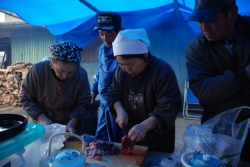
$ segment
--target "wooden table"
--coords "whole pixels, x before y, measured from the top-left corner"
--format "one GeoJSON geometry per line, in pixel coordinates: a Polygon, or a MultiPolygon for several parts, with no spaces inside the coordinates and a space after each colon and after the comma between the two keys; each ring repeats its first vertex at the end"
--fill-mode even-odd
{"type": "MultiPolygon", "coordinates": [[[[171,154],[158,152],[153,152],[146,150],[149,148],[142,146],[140,146],[136,145],[131,155],[122,155],[124,154],[116,155],[106,155],[102,156],[102,161],[100,161],[88,158],[86,160],[87,163],[93,163],[101,165],[104,167],[139,167],[137,166],[144,167],[157,167],[163,158],[167,158],[167,157],[171,156],[171,154]]],[[[76,140],[71,140],[65,143],[65,147],[62,149],[72,149],[77,150],[81,153],[81,145],[80,141],[76,140]]],[[[113,143],[119,148],[121,148],[121,143],[113,143]]]]}

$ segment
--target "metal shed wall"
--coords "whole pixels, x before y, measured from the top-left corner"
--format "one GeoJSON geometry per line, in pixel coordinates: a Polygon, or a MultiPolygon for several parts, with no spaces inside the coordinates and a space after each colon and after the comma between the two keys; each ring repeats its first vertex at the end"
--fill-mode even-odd
{"type": "Polygon", "coordinates": [[[49,47],[50,45],[55,43],[55,37],[49,33],[49,32],[46,28],[40,27],[35,27],[31,26],[33,27],[28,27],[15,29],[11,30],[11,34],[12,58],[11,62],[13,63],[17,61],[20,61],[32,63],[36,63],[42,60],[43,57],[52,55],[50,53],[49,47]]]}

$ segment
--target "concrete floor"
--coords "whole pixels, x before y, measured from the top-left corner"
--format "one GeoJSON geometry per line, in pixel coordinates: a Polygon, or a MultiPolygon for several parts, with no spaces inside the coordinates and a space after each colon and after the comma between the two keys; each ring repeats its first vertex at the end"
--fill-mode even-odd
{"type": "MultiPolygon", "coordinates": [[[[182,112],[179,112],[179,113],[176,120],[176,134],[175,149],[181,149],[183,145],[183,143],[182,136],[186,129],[186,126],[190,124],[195,123],[200,124],[200,121],[196,120],[188,120],[184,118],[183,119],[182,112]]],[[[28,116],[26,112],[20,107],[14,107],[10,106],[0,105],[0,114],[3,113],[16,113],[23,114],[27,116],[28,116]]],[[[87,132],[94,134],[93,133],[91,129],[91,132],[89,130],[91,126],[93,127],[92,129],[97,128],[96,127],[95,121],[97,122],[97,120],[96,120],[92,120],[96,118],[90,115],[86,118],[89,120],[86,120],[88,124],[88,128],[87,130],[86,128],[87,132]]],[[[31,121],[30,117],[29,120],[30,121],[31,121]]]]}

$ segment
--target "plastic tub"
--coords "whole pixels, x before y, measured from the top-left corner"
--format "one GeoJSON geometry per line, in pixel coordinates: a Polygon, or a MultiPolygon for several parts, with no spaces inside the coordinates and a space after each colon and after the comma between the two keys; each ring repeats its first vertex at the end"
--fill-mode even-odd
{"type": "Polygon", "coordinates": [[[39,167],[40,155],[40,146],[41,142],[40,138],[44,136],[45,134],[45,130],[43,125],[39,124],[32,123],[28,123],[26,129],[21,133],[14,137],[9,139],[2,142],[0,142],[0,167],[21,167],[19,166],[26,167],[39,167]]]}

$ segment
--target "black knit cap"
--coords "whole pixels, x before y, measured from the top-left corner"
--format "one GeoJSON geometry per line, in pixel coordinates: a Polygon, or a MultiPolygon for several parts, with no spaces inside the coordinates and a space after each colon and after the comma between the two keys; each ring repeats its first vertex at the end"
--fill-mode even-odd
{"type": "Polygon", "coordinates": [[[97,24],[94,29],[95,30],[102,30],[106,31],[119,30],[121,27],[122,18],[121,17],[119,14],[111,12],[105,12],[107,13],[102,13],[98,15],[97,20],[97,24]]]}

